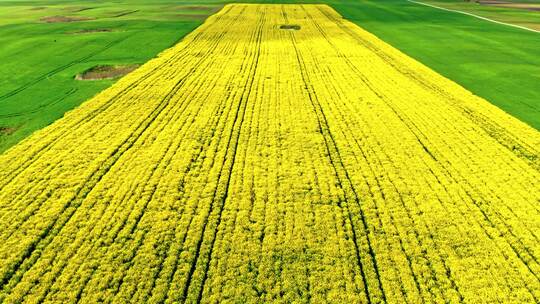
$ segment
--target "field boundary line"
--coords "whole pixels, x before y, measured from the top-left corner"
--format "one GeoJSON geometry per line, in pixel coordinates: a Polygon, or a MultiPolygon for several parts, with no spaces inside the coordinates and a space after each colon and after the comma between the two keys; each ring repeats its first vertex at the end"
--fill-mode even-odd
{"type": "Polygon", "coordinates": [[[504,25],[516,28],[533,32],[538,33],[540,33],[540,30],[537,30],[522,26],[521,26],[514,24],[498,21],[477,15],[470,13],[458,10],[450,9],[422,2],[420,2],[412,0],[406,0],[409,2],[434,8],[451,12],[453,12],[470,16],[483,20],[498,24],[504,25]]]}

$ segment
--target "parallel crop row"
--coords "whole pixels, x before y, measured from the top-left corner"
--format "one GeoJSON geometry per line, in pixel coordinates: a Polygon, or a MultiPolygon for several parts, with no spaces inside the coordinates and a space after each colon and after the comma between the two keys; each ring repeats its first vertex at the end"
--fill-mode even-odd
{"type": "Polygon", "coordinates": [[[0,302],[166,303],[195,302],[402,303],[484,302],[531,303],[540,302],[540,134],[340,17],[330,7],[319,5],[229,5],[179,43],[52,125],[41,130],[0,157],[0,302]]]}

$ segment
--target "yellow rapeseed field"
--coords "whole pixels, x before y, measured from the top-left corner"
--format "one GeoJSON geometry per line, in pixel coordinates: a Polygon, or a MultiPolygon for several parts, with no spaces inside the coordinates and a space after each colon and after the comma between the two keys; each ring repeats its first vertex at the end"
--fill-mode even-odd
{"type": "Polygon", "coordinates": [[[185,39],[50,126],[38,132],[0,156],[0,302],[163,303],[191,302],[280,303],[458,303],[539,303],[540,299],[540,133],[400,52],[350,22],[325,5],[263,5],[229,4],[185,39]]]}

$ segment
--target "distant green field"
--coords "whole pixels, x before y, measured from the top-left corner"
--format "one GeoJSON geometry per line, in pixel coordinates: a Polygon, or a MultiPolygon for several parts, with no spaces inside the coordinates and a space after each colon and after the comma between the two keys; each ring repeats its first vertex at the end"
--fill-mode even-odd
{"type": "MultiPolygon", "coordinates": [[[[423,2],[441,7],[467,12],[480,16],[507,23],[515,24],[533,29],[540,30],[540,11],[522,8],[511,8],[485,4],[481,4],[475,1],[451,0],[420,0],[418,1],[423,2]]],[[[540,0],[515,0],[509,1],[505,0],[504,2],[511,3],[540,5],[540,0]]]]}
{"type": "MultiPolygon", "coordinates": [[[[114,80],[76,81],[74,75],[96,65],[143,63],[174,43],[196,27],[226,1],[204,1],[190,2],[165,0],[107,1],[39,1],[0,1],[0,117],[0,152],[5,150],[33,132],[60,118],[63,114],[112,84],[114,80]],[[94,20],[56,23],[46,23],[39,19],[50,16],[86,17],[94,20]],[[109,29],[113,32],[77,33],[83,30],[109,29]]],[[[321,1],[331,5],[344,16],[411,56],[534,127],[540,130],[540,34],[525,31],[491,23],[467,16],[426,7],[401,0],[373,1],[331,1],[321,1]]],[[[246,2],[283,2],[279,1],[241,1],[246,2]]],[[[297,3],[303,1],[284,1],[297,3]]]]}
{"type": "Polygon", "coordinates": [[[220,6],[183,8],[175,1],[135,1],[114,2],[95,1],[1,1],[0,9],[0,151],[4,150],[30,134],[59,118],[66,112],[112,84],[114,80],[86,81],[78,81],[74,79],[75,75],[95,65],[144,63],[162,50],[174,44],[187,33],[193,30],[205,19],[205,15],[211,14],[220,6]],[[95,20],[71,22],[47,23],[39,20],[51,16],[62,16],[95,18],[95,20]],[[83,30],[112,30],[112,32],[79,33],[83,30]]]}
{"type": "Polygon", "coordinates": [[[400,0],[388,0],[386,1],[358,1],[353,4],[343,1],[332,2],[341,14],[407,54],[463,86],[474,93],[484,98],[540,131],[540,34],[493,23],[469,16],[436,9],[400,0]]]}

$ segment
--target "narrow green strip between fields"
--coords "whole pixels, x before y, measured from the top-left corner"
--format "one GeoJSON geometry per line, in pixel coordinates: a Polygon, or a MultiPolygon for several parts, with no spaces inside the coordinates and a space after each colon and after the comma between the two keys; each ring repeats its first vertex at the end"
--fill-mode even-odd
{"type": "MultiPolygon", "coordinates": [[[[124,1],[112,3],[101,1],[86,2],[69,0],[64,1],[24,1],[3,1],[0,5],[0,117],[0,152],[15,144],[33,132],[51,123],[95,94],[112,84],[115,80],[79,81],[74,79],[75,75],[97,65],[143,63],[174,43],[195,28],[222,5],[224,1],[185,2],[181,1],[124,1]]],[[[328,0],[323,2],[332,6],[342,15],[416,59],[537,129],[540,129],[540,34],[492,23],[468,16],[436,9],[400,0],[374,1],[348,1],[328,0]]],[[[257,1],[262,2],[298,3],[302,1],[257,1]]],[[[523,14],[524,18],[531,22],[530,14],[523,14]]],[[[519,13],[515,13],[512,18],[519,18],[519,13]]],[[[303,1],[309,3],[322,1],[303,1]]]]}

